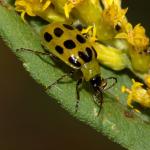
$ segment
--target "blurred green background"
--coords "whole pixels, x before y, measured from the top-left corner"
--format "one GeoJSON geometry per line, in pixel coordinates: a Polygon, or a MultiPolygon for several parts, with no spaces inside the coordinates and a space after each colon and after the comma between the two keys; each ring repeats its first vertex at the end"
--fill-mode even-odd
{"type": "MultiPolygon", "coordinates": [[[[35,82],[24,69],[22,66],[22,64],[0,39],[0,69],[1,67],[0,76],[0,150],[59,150],[57,149],[66,150],[83,150],[81,149],[92,150],[107,149],[124,150],[121,146],[110,141],[104,136],[98,133],[94,130],[73,118],[57,104],[48,97],[44,91],[44,89],[35,82]]],[[[150,1],[146,0],[141,1],[133,0],[123,0],[124,6],[129,6],[128,17],[129,19],[134,25],[140,22],[149,32],[150,30],[150,17],[149,13],[150,7],[150,1]]]]}

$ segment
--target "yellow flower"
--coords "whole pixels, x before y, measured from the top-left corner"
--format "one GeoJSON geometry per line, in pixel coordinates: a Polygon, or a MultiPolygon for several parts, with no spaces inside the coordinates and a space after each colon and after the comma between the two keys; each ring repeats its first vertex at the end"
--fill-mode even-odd
{"type": "Polygon", "coordinates": [[[16,11],[21,12],[21,16],[24,21],[25,21],[24,17],[26,13],[27,14],[30,16],[38,16],[39,13],[44,11],[50,6],[51,2],[50,0],[16,0],[15,3],[16,9],[15,7],[16,11]]]}
{"type": "Polygon", "coordinates": [[[150,74],[146,74],[148,75],[145,75],[145,76],[144,80],[146,84],[150,89],[150,74]]]}
{"type": "Polygon", "coordinates": [[[83,1],[84,0],[68,0],[65,4],[64,9],[66,18],[69,18],[69,15],[72,9],[77,6],[77,5],[83,1]]]}
{"type": "Polygon", "coordinates": [[[121,0],[102,0],[102,2],[105,8],[106,8],[110,7],[113,3],[120,7],[121,7],[121,0]]]}
{"type": "Polygon", "coordinates": [[[124,31],[125,32],[119,33],[114,37],[117,38],[122,39],[126,39],[134,48],[136,50],[142,51],[146,49],[147,49],[147,48],[149,44],[149,38],[146,36],[144,27],[139,24],[138,24],[133,28],[131,24],[129,23],[127,23],[125,27],[124,31]]]}
{"type": "Polygon", "coordinates": [[[87,37],[91,43],[95,42],[97,40],[96,35],[96,29],[95,24],[94,26],[90,26],[85,29],[82,29],[81,33],[84,35],[86,35],[86,39],[87,37]]]}
{"type": "Polygon", "coordinates": [[[133,85],[132,84],[131,89],[129,89],[124,86],[122,86],[122,89],[121,89],[124,94],[125,92],[129,94],[127,99],[127,103],[129,107],[133,108],[132,102],[136,102],[143,106],[144,107],[150,108],[150,89],[145,89],[143,88],[143,84],[139,82],[136,82],[136,81],[132,79],[133,85]]]}
{"type": "Polygon", "coordinates": [[[128,9],[126,8],[127,9],[122,9],[121,6],[117,5],[114,1],[112,4],[106,7],[102,13],[103,20],[106,22],[115,29],[116,29],[117,26],[120,26],[120,28],[123,28],[124,22],[128,22],[127,21],[125,16],[128,9]]]}

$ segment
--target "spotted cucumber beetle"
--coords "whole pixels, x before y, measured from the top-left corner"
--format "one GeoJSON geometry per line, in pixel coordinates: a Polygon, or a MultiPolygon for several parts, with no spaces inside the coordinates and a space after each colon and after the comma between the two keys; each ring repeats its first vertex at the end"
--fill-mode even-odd
{"type": "MultiPolygon", "coordinates": [[[[94,48],[91,44],[77,29],[70,25],[56,22],[48,25],[44,27],[41,31],[42,45],[49,51],[44,53],[27,49],[23,49],[26,50],[31,51],[37,54],[52,55],[53,55],[65,63],[69,66],[74,69],[74,72],[79,71],[82,73],[82,77],[78,80],[76,86],[77,100],[75,108],[76,110],[77,111],[80,98],[79,93],[79,86],[84,82],[82,81],[90,82],[95,92],[95,97],[96,95],[97,99],[93,101],[99,106],[101,111],[101,109],[103,100],[103,92],[108,89],[112,87],[117,81],[118,80],[114,77],[110,77],[105,79],[101,78],[100,71],[100,67],[97,58],[97,54],[94,48]],[[107,80],[109,79],[113,80],[113,82],[109,87],[105,87],[107,86],[107,80]]],[[[47,88],[51,88],[52,86],[53,85],[57,83],[65,77],[66,75],[64,75],[47,88]]],[[[72,75],[74,73],[69,73],[71,74],[66,74],[68,75],[72,75]]]]}

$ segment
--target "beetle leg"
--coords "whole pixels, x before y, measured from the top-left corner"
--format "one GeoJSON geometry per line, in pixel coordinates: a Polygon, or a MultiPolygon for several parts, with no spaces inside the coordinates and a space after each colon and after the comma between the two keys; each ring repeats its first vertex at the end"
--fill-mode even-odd
{"type": "Polygon", "coordinates": [[[97,93],[93,95],[93,100],[95,103],[95,104],[99,106],[99,110],[97,114],[98,117],[100,113],[102,108],[103,102],[103,91],[97,91],[97,93]]]}
{"type": "Polygon", "coordinates": [[[16,51],[27,51],[32,52],[36,54],[45,55],[49,55],[50,57],[51,53],[45,52],[35,51],[30,49],[24,48],[19,48],[21,49],[16,49],[16,51]]]}
{"type": "Polygon", "coordinates": [[[77,112],[79,104],[80,98],[79,90],[80,86],[81,84],[82,86],[83,79],[82,78],[78,80],[76,86],[76,90],[77,98],[75,108],[75,112],[77,112]]]}
{"type": "Polygon", "coordinates": [[[56,59],[56,57],[54,55],[44,48],[45,51],[43,52],[33,50],[26,48],[19,48],[21,49],[16,49],[16,51],[28,51],[38,55],[45,55],[50,56],[53,61],[57,60],[56,59]]]}
{"type": "Polygon", "coordinates": [[[71,73],[65,74],[63,75],[50,85],[46,87],[46,90],[51,89],[54,85],[58,84],[61,80],[68,76],[72,76],[73,74],[73,72],[69,72],[71,73]]]}

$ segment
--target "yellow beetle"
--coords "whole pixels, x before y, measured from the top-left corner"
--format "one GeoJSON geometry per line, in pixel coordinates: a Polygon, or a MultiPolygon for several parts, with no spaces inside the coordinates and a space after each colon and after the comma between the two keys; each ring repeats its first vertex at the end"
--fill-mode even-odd
{"type": "MultiPolygon", "coordinates": [[[[32,52],[49,55],[51,54],[53,55],[61,60],[76,71],[81,71],[82,73],[82,77],[77,81],[76,88],[77,96],[76,111],[77,111],[79,100],[80,99],[79,94],[79,86],[84,80],[90,82],[95,91],[95,96],[98,97],[95,101],[97,105],[101,108],[102,107],[103,95],[104,90],[105,90],[113,86],[117,81],[118,80],[114,77],[110,77],[105,79],[101,78],[100,73],[100,67],[97,58],[97,54],[94,48],[88,40],[75,28],[67,24],[65,24],[56,22],[48,25],[43,28],[41,32],[42,44],[48,51],[50,53],[43,53],[35,51],[32,52]],[[110,86],[106,88],[107,83],[107,79],[111,79],[115,81],[110,86]]],[[[59,82],[65,75],[64,75],[57,80],[47,88],[50,88],[55,84],[59,82]]],[[[71,74],[68,75],[72,75],[72,72],[71,74]]],[[[31,51],[33,50],[28,50],[31,51]]]]}

